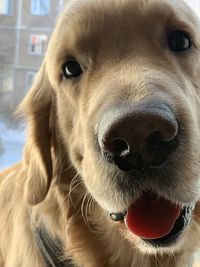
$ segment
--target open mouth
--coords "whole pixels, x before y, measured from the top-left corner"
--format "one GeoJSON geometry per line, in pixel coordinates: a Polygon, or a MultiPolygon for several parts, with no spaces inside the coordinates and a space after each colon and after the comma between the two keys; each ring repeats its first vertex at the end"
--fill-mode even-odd
{"type": "Polygon", "coordinates": [[[193,208],[191,207],[185,207],[181,213],[180,217],[177,219],[173,227],[170,232],[166,235],[162,237],[155,239],[142,239],[146,242],[156,247],[163,247],[172,245],[176,242],[180,235],[188,224],[189,224],[190,220],[191,220],[193,208]]]}
{"type": "Polygon", "coordinates": [[[111,218],[116,221],[124,221],[129,231],[140,237],[144,241],[156,247],[164,247],[172,245],[176,242],[182,232],[189,223],[191,219],[193,210],[193,206],[188,206],[182,207],[171,202],[151,192],[146,192],[124,213],[114,213],[110,214],[111,218]]]}

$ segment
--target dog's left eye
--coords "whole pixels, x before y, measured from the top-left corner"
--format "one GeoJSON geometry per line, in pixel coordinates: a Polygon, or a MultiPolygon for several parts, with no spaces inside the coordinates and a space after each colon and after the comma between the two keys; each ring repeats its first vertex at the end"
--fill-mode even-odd
{"type": "Polygon", "coordinates": [[[182,31],[173,31],[168,37],[168,44],[171,51],[176,52],[182,52],[186,51],[190,49],[192,45],[191,37],[186,33],[182,31]]]}
{"type": "Polygon", "coordinates": [[[63,66],[63,72],[64,76],[68,79],[73,78],[80,76],[83,72],[83,70],[79,63],[74,59],[70,59],[72,60],[68,60],[63,66]]]}

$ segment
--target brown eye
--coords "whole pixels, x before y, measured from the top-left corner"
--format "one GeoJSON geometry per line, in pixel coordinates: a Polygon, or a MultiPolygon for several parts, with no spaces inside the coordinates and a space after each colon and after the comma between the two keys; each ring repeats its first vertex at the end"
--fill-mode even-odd
{"type": "Polygon", "coordinates": [[[75,78],[79,76],[83,73],[83,70],[79,63],[74,59],[70,59],[72,60],[68,60],[64,65],[63,68],[63,72],[64,76],[68,79],[75,78]]]}
{"type": "Polygon", "coordinates": [[[192,45],[191,37],[186,33],[182,31],[173,31],[168,37],[168,45],[170,50],[174,52],[182,52],[186,51],[190,49],[192,45]]]}

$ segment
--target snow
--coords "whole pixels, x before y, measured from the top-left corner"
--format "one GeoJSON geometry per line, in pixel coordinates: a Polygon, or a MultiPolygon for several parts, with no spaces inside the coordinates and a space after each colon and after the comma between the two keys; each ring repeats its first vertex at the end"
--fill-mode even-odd
{"type": "Polygon", "coordinates": [[[22,126],[15,127],[15,128],[7,126],[5,122],[0,120],[0,170],[2,170],[10,166],[15,163],[20,161],[22,157],[22,153],[25,139],[24,127],[22,126]]]}

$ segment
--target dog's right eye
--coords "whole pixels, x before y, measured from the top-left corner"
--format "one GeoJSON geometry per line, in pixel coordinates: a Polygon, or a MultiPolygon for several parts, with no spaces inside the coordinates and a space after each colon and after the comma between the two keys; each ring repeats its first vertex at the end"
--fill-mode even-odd
{"type": "Polygon", "coordinates": [[[68,60],[63,66],[63,72],[64,76],[68,79],[74,78],[80,76],[83,72],[83,70],[79,63],[74,59],[70,59],[72,60],[68,60]]]}
{"type": "Polygon", "coordinates": [[[178,30],[171,33],[168,37],[168,44],[171,51],[176,52],[182,52],[186,51],[190,49],[192,45],[191,37],[185,32],[181,31],[178,30]]]}

